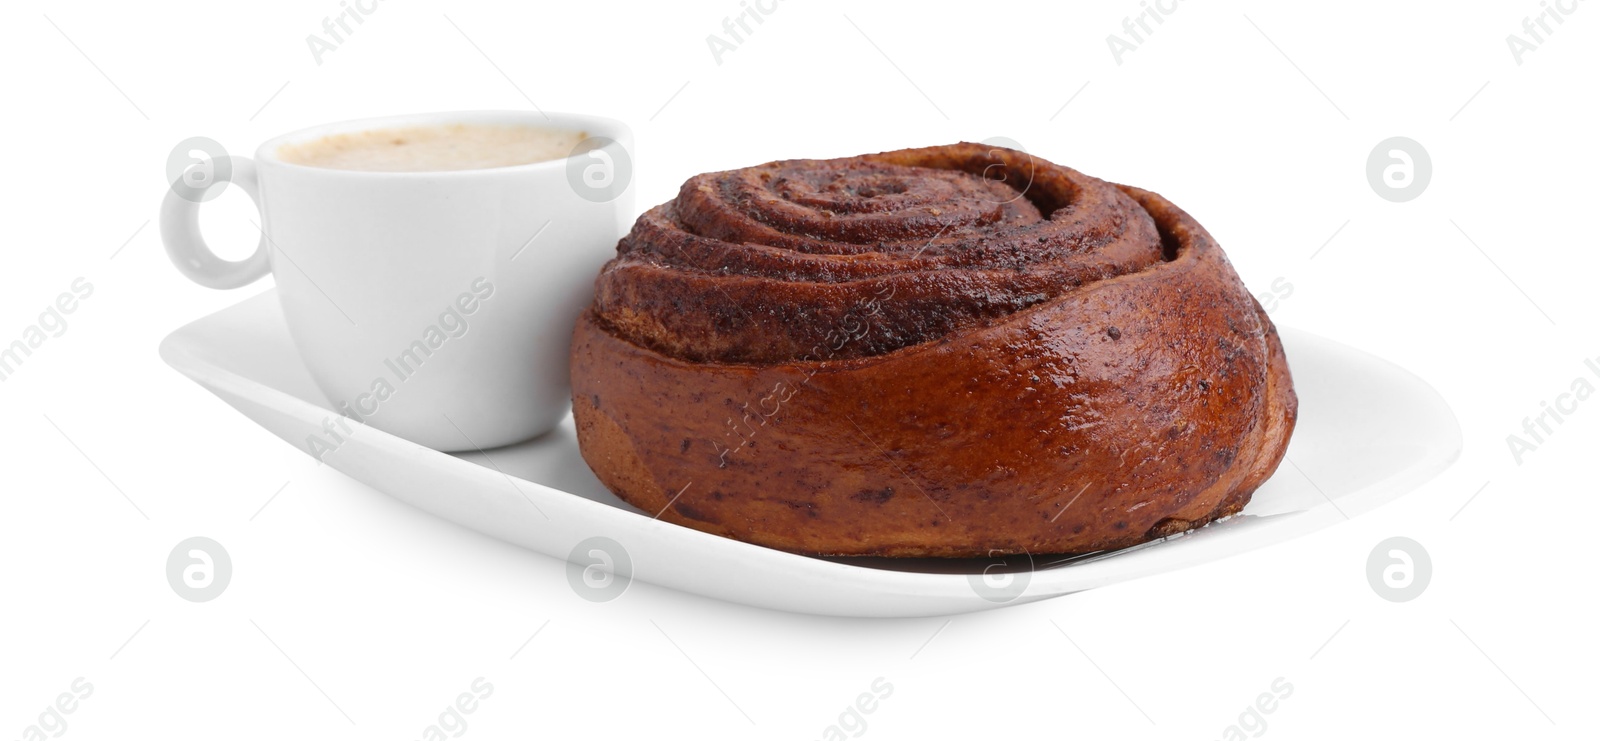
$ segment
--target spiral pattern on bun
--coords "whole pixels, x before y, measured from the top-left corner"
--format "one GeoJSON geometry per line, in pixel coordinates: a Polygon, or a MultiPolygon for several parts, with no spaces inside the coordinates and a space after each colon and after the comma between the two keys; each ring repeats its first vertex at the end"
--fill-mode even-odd
{"type": "Polygon", "coordinates": [[[619,258],[600,275],[596,315],[628,339],[682,359],[769,363],[809,357],[838,327],[867,322],[863,314],[873,311],[873,333],[839,348],[833,358],[873,356],[947,335],[971,324],[1025,309],[1080,286],[1146,268],[1163,260],[1160,234],[1133,198],[1107,183],[1009,149],[967,144],[826,161],[796,160],[692,177],[675,200],[646,212],[619,246],[619,258]]]}
{"type": "Polygon", "coordinates": [[[574,403],[583,455],[604,483],[627,501],[680,524],[792,551],[830,554],[963,556],[1009,552],[1081,552],[1141,542],[1236,512],[1279,463],[1297,407],[1276,332],[1208,234],[1188,215],[1152,192],[1111,184],[1012,149],[959,143],[833,160],[790,160],[689,178],[675,199],[642,215],[597,279],[595,302],[578,323],[573,344],[574,403]]]}

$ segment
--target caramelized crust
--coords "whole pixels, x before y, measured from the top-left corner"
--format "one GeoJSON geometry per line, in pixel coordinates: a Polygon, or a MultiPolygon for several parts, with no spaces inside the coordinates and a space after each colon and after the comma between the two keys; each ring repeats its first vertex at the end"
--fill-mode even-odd
{"type": "Polygon", "coordinates": [[[960,144],[825,161],[787,161],[691,178],[674,199],[643,214],[598,279],[595,303],[576,324],[572,352],[574,407],[583,457],[603,482],[623,499],[668,521],[784,550],[815,554],[898,556],[983,556],[1004,553],[1077,553],[1125,546],[1188,529],[1240,510],[1283,457],[1297,404],[1277,333],[1204,228],[1157,194],[1107,183],[1013,150],[960,144]]]}

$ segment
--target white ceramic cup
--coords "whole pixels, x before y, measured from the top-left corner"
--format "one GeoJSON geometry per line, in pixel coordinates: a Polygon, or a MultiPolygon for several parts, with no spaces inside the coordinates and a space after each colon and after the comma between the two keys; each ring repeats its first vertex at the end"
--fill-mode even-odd
{"type": "MultiPolygon", "coordinates": [[[[227,181],[251,196],[260,211],[261,239],[250,258],[225,261],[210,251],[200,234],[198,214],[202,199],[175,184],[161,205],[161,232],[168,254],[181,272],[202,285],[220,289],[240,287],[272,272],[291,334],[312,377],[340,414],[428,447],[448,451],[490,448],[524,440],[552,429],[570,408],[568,359],[572,325],[592,298],[594,279],[632,218],[632,132],[620,121],[586,115],[528,112],[458,112],[389,117],[323,125],[274,138],[260,146],[253,160],[231,156],[221,165],[227,181]],[[435,172],[379,172],[336,170],[286,163],[276,155],[282,145],[346,132],[456,123],[535,126],[587,133],[590,140],[568,159],[497,168],[435,172]]],[[[336,448],[350,426],[340,419],[321,445],[307,440],[314,455],[336,448]]]]}

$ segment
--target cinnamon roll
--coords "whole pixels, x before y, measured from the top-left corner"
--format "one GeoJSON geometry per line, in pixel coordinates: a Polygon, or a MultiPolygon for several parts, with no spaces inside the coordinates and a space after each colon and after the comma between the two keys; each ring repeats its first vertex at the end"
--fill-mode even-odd
{"type": "Polygon", "coordinates": [[[574,328],[571,361],[574,411],[583,458],[603,483],[624,500],[667,521],[770,547],[808,554],[947,557],[1086,552],[1122,547],[1190,529],[1239,511],[1280,462],[1296,419],[1297,402],[1277,332],[1209,234],[1189,215],[1154,192],[1105,182],[1015,150],[965,143],[830,160],[791,160],[692,177],[670,201],[643,213],[598,277],[594,302],[574,328]]]}

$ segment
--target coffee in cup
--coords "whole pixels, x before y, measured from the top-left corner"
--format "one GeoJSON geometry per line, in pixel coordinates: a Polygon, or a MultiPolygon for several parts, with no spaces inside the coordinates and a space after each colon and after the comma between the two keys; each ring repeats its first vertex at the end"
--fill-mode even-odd
{"type": "Polygon", "coordinates": [[[623,123],[593,116],[526,111],[428,114],[333,124],[282,136],[263,144],[252,158],[221,156],[216,164],[219,182],[239,187],[259,206],[261,237],[253,255],[241,261],[225,261],[210,250],[200,232],[198,212],[205,197],[175,183],[162,205],[161,232],[168,254],[181,273],[209,288],[237,288],[272,273],[289,332],[308,371],[329,402],[330,424],[343,431],[352,419],[439,451],[475,450],[517,442],[552,429],[570,408],[569,345],[576,317],[591,301],[595,277],[632,220],[631,133],[623,123]]]}
{"type": "Polygon", "coordinates": [[[334,134],[302,142],[291,142],[279,147],[277,157],[288,163],[320,168],[382,172],[429,172],[484,169],[523,165],[565,158],[588,136],[585,132],[553,129],[535,126],[455,123],[443,125],[373,129],[334,134]]]}

